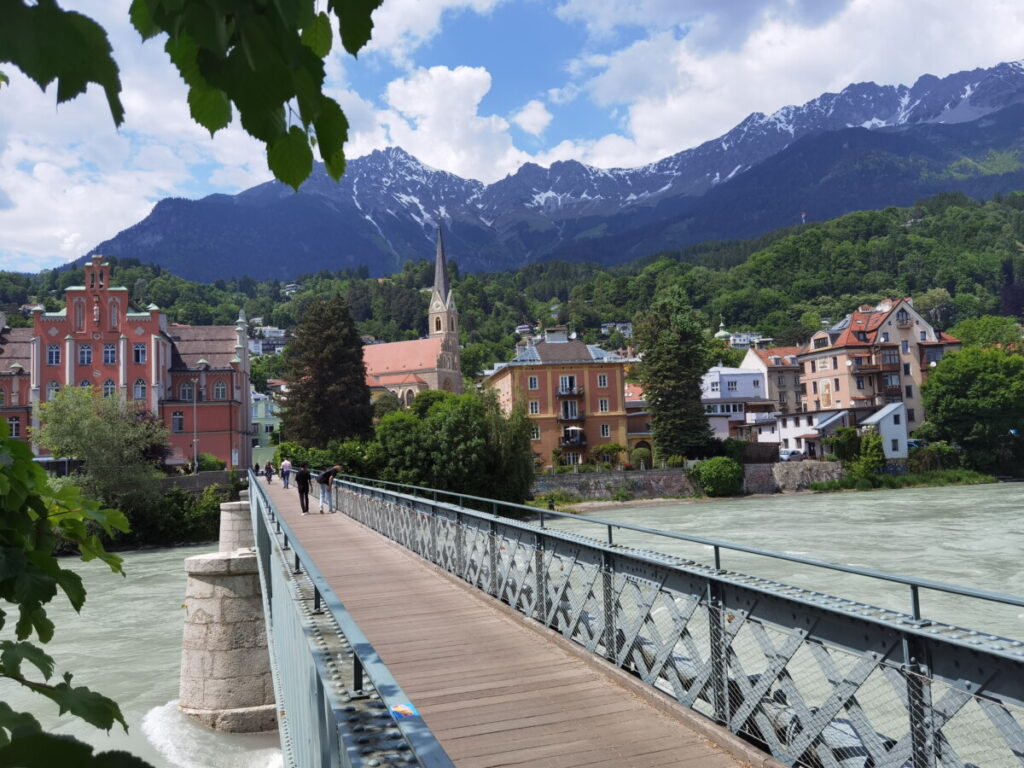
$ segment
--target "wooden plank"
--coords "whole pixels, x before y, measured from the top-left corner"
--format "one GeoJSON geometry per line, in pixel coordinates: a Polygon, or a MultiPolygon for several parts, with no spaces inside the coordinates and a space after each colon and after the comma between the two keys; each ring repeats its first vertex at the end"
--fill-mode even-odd
{"type": "Polygon", "coordinates": [[[457,765],[461,767],[529,765],[541,768],[606,767],[676,765],[685,768],[728,768],[744,764],[578,658],[495,608],[491,598],[454,583],[419,557],[341,514],[300,516],[296,494],[274,484],[268,491],[279,511],[457,765]]]}

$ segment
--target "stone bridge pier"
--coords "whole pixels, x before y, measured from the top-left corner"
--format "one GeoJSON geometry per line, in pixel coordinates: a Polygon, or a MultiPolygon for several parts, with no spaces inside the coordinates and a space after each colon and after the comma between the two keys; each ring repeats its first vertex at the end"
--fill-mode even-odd
{"type": "Polygon", "coordinates": [[[187,577],[179,704],[183,713],[211,728],[233,732],[257,732],[277,729],[276,708],[268,651],[257,559],[253,549],[254,543],[247,492],[243,492],[243,501],[221,503],[219,552],[189,557],[185,562],[187,577]]]}

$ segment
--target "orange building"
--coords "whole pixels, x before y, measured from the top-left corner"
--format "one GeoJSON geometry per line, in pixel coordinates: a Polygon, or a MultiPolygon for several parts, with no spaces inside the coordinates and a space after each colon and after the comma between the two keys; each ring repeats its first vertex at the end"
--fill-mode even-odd
{"type": "Polygon", "coordinates": [[[514,360],[500,364],[485,376],[484,385],[494,389],[504,410],[508,412],[522,403],[531,422],[533,452],[539,463],[548,466],[554,464],[580,464],[590,458],[596,445],[613,443],[629,446],[629,425],[624,394],[626,365],[635,361],[570,338],[565,327],[547,329],[543,341],[530,340],[520,345],[514,360]]]}
{"type": "Polygon", "coordinates": [[[836,410],[847,408],[879,407],[901,401],[907,408],[908,431],[917,428],[926,418],[921,400],[921,388],[930,370],[947,352],[959,349],[960,341],[935,329],[914,309],[912,299],[907,298],[895,301],[887,299],[874,306],[864,305],[831,328],[815,333],[798,357],[802,370],[803,405],[805,411],[836,410]]]}
{"type": "Polygon", "coordinates": [[[238,326],[185,326],[170,324],[154,304],[139,312],[130,305],[128,289],[110,284],[110,266],[96,255],[85,267],[85,285],[66,288],[66,308],[50,314],[38,306],[33,310],[33,329],[11,329],[0,335],[0,388],[4,394],[1,412],[11,426],[12,435],[26,438],[25,426],[38,426],[37,404],[48,401],[65,386],[92,386],[107,396],[117,395],[160,418],[168,427],[172,452],[168,464],[185,464],[200,452],[213,454],[232,467],[248,467],[251,461],[249,383],[249,368],[245,322],[240,318],[238,326]]]}

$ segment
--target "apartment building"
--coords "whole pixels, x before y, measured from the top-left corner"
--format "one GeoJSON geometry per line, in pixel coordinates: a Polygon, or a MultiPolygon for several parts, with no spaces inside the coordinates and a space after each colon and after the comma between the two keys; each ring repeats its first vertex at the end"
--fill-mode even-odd
{"type": "Polygon", "coordinates": [[[534,455],[540,465],[585,463],[597,445],[612,443],[629,446],[629,424],[624,394],[626,366],[637,361],[570,338],[566,327],[548,328],[541,340],[530,339],[520,342],[514,359],[485,373],[483,385],[494,389],[504,410],[508,412],[522,403],[531,422],[531,442],[534,455]]]}
{"type": "Polygon", "coordinates": [[[801,368],[804,411],[835,410],[846,408],[880,407],[897,401],[905,404],[907,425],[910,432],[926,419],[921,398],[921,387],[927,379],[929,370],[949,352],[959,349],[960,341],[932,327],[914,308],[911,298],[896,300],[884,300],[874,307],[862,306],[829,329],[816,332],[797,358],[801,368]]]}
{"type": "Polygon", "coordinates": [[[774,403],[776,412],[787,414],[802,411],[802,402],[801,365],[797,358],[801,351],[801,347],[789,346],[785,347],[749,348],[739,368],[759,371],[764,379],[764,396],[774,403]]]}

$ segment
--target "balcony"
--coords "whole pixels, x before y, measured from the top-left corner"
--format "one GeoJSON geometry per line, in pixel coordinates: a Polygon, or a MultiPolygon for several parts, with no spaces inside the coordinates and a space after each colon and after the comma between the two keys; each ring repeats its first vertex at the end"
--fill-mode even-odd
{"type": "Polygon", "coordinates": [[[896,320],[896,326],[899,328],[909,328],[913,326],[913,320],[908,316],[903,316],[897,315],[896,320]]]}
{"type": "Polygon", "coordinates": [[[557,417],[557,422],[568,422],[570,423],[583,421],[585,417],[583,413],[578,411],[574,413],[567,413],[561,410],[557,417]]]}
{"type": "Polygon", "coordinates": [[[563,448],[572,449],[581,449],[586,447],[587,443],[586,437],[581,432],[578,436],[568,437],[562,436],[559,441],[559,446],[563,448]]]}
{"type": "Polygon", "coordinates": [[[580,397],[584,395],[584,387],[559,387],[556,393],[558,397],[580,397]]]}
{"type": "Polygon", "coordinates": [[[898,386],[886,386],[881,390],[881,394],[888,398],[894,397],[902,399],[902,387],[898,386]]]}

